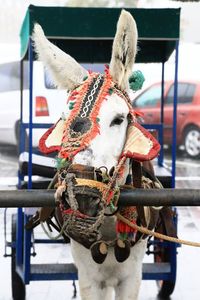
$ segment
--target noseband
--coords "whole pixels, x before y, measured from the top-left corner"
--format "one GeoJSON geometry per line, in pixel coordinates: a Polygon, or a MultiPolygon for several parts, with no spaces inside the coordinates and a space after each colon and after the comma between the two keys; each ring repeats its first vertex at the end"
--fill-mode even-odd
{"type": "Polygon", "coordinates": [[[102,238],[99,229],[103,223],[107,208],[112,212],[115,210],[119,195],[119,188],[116,187],[116,182],[118,173],[122,165],[122,161],[114,171],[111,177],[108,173],[103,170],[105,168],[97,168],[75,164],[76,165],[71,164],[68,169],[61,169],[58,176],[58,188],[55,196],[60,205],[60,208],[65,225],[65,231],[69,236],[82,244],[87,248],[91,248],[91,245],[102,238]]]}

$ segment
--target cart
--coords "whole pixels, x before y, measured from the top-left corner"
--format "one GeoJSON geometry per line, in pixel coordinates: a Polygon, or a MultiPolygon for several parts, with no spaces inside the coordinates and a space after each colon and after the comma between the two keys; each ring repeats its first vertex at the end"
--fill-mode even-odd
{"type": "MultiPolygon", "coordinates": [[[[115,8],[96,8],[40,7],[29,5],[21,30],[21,105],[20,152],[23,158],[20,162],[18,188],[23,189],[46,188],[56,170],[51,166],[37,166],[37,159],[39,154],[34,152],[32,145],[32,139],[34,128],[48,128],[53,124],[33,124],[33,113],[32,109],[33,97],[33,61],[35,57],[31,41],[31,36],[34,23],[38,22],[43,28],[47,37],[58,46],[72,56],[81,63],[108,63],[110,59],[113,38],[115,33],[116,25],[121,9],[115,8]],[[24,123],[23,118],[23,64],[24,60],[29,60],[29,123],[24,123]],[[28,152],[24,156],[26,128],[29,132],[28,152]],[[33,181],[33,175],[43,175],[41,180],[33,181]],[[24,180],[27,174],[28,179],[24,180]]],[[[180,9],[127,9],[134,17],[138,26],[140,51],[138,53],[136,62],[144,63],[157,62],[161,63],[162,88],[161,99],[161,119],[160,124],[145,124],[146,128],[157,131],[159,141],[161,145],[161,151],[156,166],[156,174],[165,187],[175,188],[176,137],[177,70],[178,66],[178,52],[180,9]],[[165,63],[174,50],[176,50],[174,82],[175,80],[174,99],[174,116],[172,150],[172,161],[171,172],[164,166],[163,138],[163,120],[164,106],[163,102],[164,80],[164,69],[165,63]]],[[[24,209],[18,208],[17,214],[12,216],[12,241],[6,245],[11,247],[12,293],[14,300],[25,300],[25,286],[35,280],[69,280],[74,281],[78,279],[76,267],[72,264],[33,264],[31,258],[35,254],[35,243],[63,243],[63,239],[56,241],[45,239],[39,240],[34,238],[33,231],[24,230],[24,226],[29,216],[24,209]]],[[[143,264],[143,280],[157,280],[159,288],[159,294],[163,299],[168,298],[174,289],[176,280],[176,268],[177,244],[170,243],[155,239],[148,242],[147,254],[152,254],[153,262],[143,264]]],[[[175,211],[174,220],[177,225],[177,215],[175,211]]]]}

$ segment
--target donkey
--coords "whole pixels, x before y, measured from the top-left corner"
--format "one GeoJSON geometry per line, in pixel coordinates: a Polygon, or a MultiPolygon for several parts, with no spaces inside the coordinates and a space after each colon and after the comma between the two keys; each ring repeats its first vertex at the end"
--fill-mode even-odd
{"type": "MultiPolygon", "coordinates": [[[[142,274],[142,263],[147,243],[145,237],[139,234],[130,226],[117,219],[115,212],[121,187],[126,183],[131,174],[135,187],[157,187],[154,178],[148,178],[141,174],[141,166],[144,161],[149,161],[158,155],[159,145],[153,136],[137,123],[137,114],[133,109],[128,95],[129,85],[129,77],[131,76],[137,50],[137,29],[135,21],[129,12],[122,10],[118,21],[116,34],[114,40],[110,65],[105,70],[105,74],[101,74],[87,71],[72,58],[47,40],[40,25],[35,23],[33,37],[36,53],[49,71],[56,86],[70,91],[64,114],[57,123],[44,134],[40,141],[40,149],[45,153],[58,151],[58,180],[56,185],[57,189],[55,197],[59,203],[60,219],[64,233],[71,238],[71,250],[78,272],[81,300],[103,300],[113,299],[114,294],[116,300],[137,300],[138,296],[142,274]]],[[[146,207],[141,211],[135,207],[120,209],[120,213],[133,223],[139,223],[145,226],[152,223],[151,216],[152,208],[146,207]]]]}

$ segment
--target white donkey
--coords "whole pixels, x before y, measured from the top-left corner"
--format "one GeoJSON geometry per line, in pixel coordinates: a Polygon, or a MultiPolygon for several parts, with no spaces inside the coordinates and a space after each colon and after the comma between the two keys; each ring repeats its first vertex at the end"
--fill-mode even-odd
{"type": "MultiPolygon", "coordinates": [[[[109,206],[112,213],[115,208],[120,186],[124,185],[130,170],[130,160],[140,162],[154,158],[158,154],[159,146],[153,137],[137,123],[137,116],[133,110],[127,92],[129,88],[129,80],[133,67],[137,50],[137,28],[134,20],[130,13],[122,10],[117,26],[117,30],[114,40],[110,67],[105,70],[105,74],[101,74],[88,72],[71,57],[63,52],[47,40],[40,25],[35,24],[33,37],[36,51],[39,57],[51,74],[56,86],[70,91],[65,118],[60,119],[42,138],[40,142],[40,149],[46,153],[54,151],[58,151],[59,174],[58,179],[56,197],[60,202],[60,209],[64,223],[65,232],[70,236],[72,253],[78,271],[81,300],[111,300],[114,294],[116,300],[138,299],[139,290],[142,274],[142,262],[146,247],[146,239],[140,236],[129,226],[117,220],[116,216],[105,216],[109,206]]],[[[119,212],[133,223],[137,223],[139,214],[134,206],[119,212]]],[[[150,208],[145,208],[143,216],[145,222],[148,226],[150,219],[150,208]]],[[[145,177],[142,177],[142,187],[144,187],[143,181],[145,177]]]]}

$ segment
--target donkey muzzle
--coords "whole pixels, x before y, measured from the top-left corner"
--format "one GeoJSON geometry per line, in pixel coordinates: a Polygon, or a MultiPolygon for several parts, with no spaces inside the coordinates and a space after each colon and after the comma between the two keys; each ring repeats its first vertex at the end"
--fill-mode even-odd
{"type": "Polygon", "coordinates": [[[102,183],[97,181],[95,177],[95,168],[86,166],[75,164],[77,165],[72,165],[65,171],[62,170],[61,176],[62,178],[62,185],[57,189],[61,188],[61,196],[59,200],[64,224],[65,224],[65,233],[70,237],[80,243],[88,249],[93,243],[98,241],[101,237],[100,233],[99,228],[103,222],[104,216],[103,210],[105,205],[102,200],[102,196],[103,190],[106,185],[102,183]],[[63,182],[65,183],[62,192],[63,182]]]}

